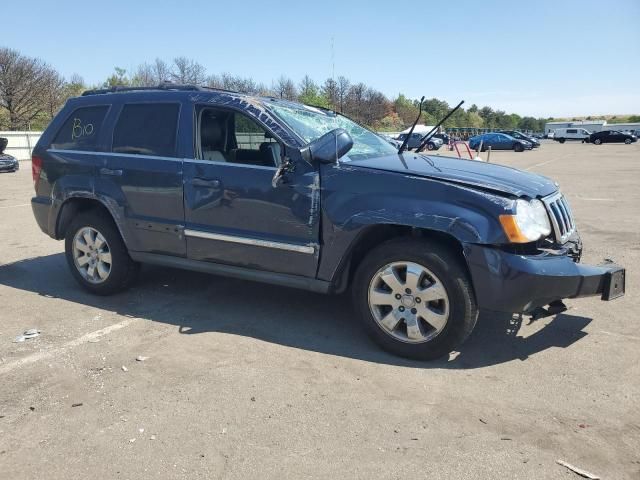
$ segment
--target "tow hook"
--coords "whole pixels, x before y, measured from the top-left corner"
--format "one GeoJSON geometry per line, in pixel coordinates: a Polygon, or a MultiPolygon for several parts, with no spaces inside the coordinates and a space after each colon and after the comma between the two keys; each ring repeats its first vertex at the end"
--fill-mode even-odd
{"type": "Polygon", "coordinates": [[[567,307],[562,300],[557,300],[548,304],[547,308],[542,307],[538,307],[528,314],[531,316],[531,322],[535,321],[542,318],[559,314],[567,310],[567,307]]]}

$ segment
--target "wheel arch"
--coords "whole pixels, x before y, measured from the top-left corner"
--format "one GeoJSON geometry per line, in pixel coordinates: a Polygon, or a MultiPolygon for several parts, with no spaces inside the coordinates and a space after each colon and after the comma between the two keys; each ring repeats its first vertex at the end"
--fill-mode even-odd
{"type": "Polygon", "coordinates": [[[74,217],[81,213],[92,210],[96,211],[110,219],[114,224],[118,230],[126,246],[127,244],[127,239],[119,224],[115,219],[115,215],[109,207],[107,203],[98,198],[90,196],[78,195],[80,196],[72,196],[64,200],[60,207],[55,224],[55,239],[62,239],[66,236],[66,231],[74,217]]]}
{"type": "Polygon", "coordinates": [[[374,224],[362,229],[349,247],[336,270],[333,280],[333,292],[338,293],[344,292],[350,285],[357,269],[369,251],[390,240],[402,238],[414,238],[427,240],[438,243],[451,251],[459,257],[471,279],[464,253],[463,243],[452,234],[440,230],[396,224],[374,224]]]}

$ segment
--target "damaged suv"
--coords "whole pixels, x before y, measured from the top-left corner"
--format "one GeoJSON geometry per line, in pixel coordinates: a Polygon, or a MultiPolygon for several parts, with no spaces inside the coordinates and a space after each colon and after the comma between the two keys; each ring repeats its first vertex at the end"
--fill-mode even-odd
{"type": "Polygon", "coordinates": [[[338,293],[350,289],[357,314],[365,329],[383,348],[402,356],[427,360],[447,354],[472,332],[480,309],[534,314],[558,312],[563,308],[562,299],[593,295],[609,300],[624,294],[624,269],[612,264],[593,266],[579,264],[582,246],[569,205],[555,182],[545,177],[497,165],[409,152],[400,153],[382,138],[345,117],[334,112],[284,100],[189,86],[165,85],[154,88],[119,88],[90,91],[68,102],[41,137],[33,153],[32,168],[36,194],[31,203],[39,227],[52,238],[65,240],[66,256],[71,273],[83,287],[97,294],[112,294],[132,284],[141,263],[176,267],[327,293],[338,293]]]}

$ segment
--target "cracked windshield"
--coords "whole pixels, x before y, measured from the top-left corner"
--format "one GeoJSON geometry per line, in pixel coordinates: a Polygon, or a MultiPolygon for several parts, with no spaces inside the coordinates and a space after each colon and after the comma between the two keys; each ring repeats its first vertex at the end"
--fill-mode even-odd
{"type": "Polygon", "coordinates": [[[279,105],[269,105],[270,110],[288,124],[291,129],[306,142],[309,143],[336,128],[343,128],[350,134],[353,140],[353,148],[339,160],[342,162],[363,159],[384,155],[397,154],[397,149],[379,136],[361,126],[344,116],[309,106],[292,107],[279,105]]]}

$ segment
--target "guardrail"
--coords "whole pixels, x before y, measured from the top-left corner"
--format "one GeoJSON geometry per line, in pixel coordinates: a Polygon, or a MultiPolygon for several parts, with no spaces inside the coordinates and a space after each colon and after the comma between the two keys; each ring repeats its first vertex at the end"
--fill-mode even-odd
{"type": "Polygon", "coordinates": [[[5,150],[5,153],[14,157],[20,160],[29,160],[31,157],[32,151],[43,132],[29,131],[0,131],[0,137],[8,138],[8,144],[5,150]]]}

